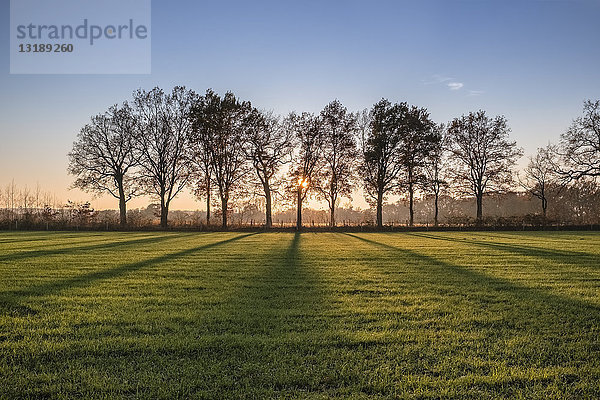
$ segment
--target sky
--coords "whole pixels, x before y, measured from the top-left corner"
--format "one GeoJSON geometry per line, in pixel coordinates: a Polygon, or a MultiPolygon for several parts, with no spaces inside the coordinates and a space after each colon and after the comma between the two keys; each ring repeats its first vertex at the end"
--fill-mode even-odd
{"type": "MultiPolygon", "coordinates": [[[[90,117],[107,109],[110,105],[130,99],[134,89],[159,86],[167,90],[180,84],[202,93],[209,87],[222,94],[229,89],[242,99],[251,101],[256,107],[284,114],[293,111],[317,112],[332,100],[337,98],[351,111],[367,108],[383,97],[395,102],[405,101],[428,109],[435,122],[446,122],[463,114],[481,109],[492,115],[505,115],[512,130],[511,136],[528,156],[549,142],[555,142],[581,112],[584,99],[600,99],[600,50],[598,46],[600,1],[258,1],[151,1],[151,73],[142,75],[11,75],[9,65],[10,1],[0,1],[0,188],[14,180],[19,187],[39,185],[63,200],[91,200],[95,208],[117,208],[116,200],[69,189],[74,177],[67,175],[67,155],[77,134],[90,117]]],[[[187,191],[172,203],[172,209],[203,209],[187,191]]],[[[131,200],[129,207],[145,207],[151,200],[144,198],[131,200]]]]}

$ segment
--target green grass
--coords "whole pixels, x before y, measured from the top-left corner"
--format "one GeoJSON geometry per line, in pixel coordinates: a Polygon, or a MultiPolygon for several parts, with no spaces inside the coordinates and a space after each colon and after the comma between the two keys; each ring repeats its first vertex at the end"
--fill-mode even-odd
{"type": "Polygon", "coordinates": [[[600,234],[560,232],[522,233],[255,233],[4,233],[0,233],[0,397],[171,398],[434,398],[600,398],[600,234]]]}

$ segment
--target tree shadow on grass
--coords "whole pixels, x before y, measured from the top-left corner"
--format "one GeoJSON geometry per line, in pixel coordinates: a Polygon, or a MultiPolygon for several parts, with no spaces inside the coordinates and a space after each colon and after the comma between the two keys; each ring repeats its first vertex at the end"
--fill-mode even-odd
{"type": "Polygon", "coordinates": [[[6,238],[0,239],[0,245],[9,244],[16,244],[39,241],[47,241],[50,239],[69,239],[85,237],[86,239],[92,237],[97,237],[106,236],[100,233],[92,234],[88,232],[82,232],[79,234],[73,234],[65,235],[58,232],[47,232],[32,234],[30,232],[26,232],[27,235],[24,234],[20,235],[10,235],[6,238]]]}
{"type": "MultiPolygon", "coordinates": [[[[124,242],[123,237],[119,237],[115,238],[100,234],[92,235],[85,235],[86,231],[79,235],[57,236],[53,238],[47,237],[40,239],[25,240],[12,243],[10,241],[4,243],[0,242],[0,263],[5,262],[16,261],[20,259],[35,258],[38,253],[45,251],[55,251],[66,245],[72,248],[87,246],[95,246],[110,243],[124,242]],[[16,256],[14,260],[10,259],[13,255],[16,256]]],[[[129,240],[136,239],[148,238],[147,235],[132,234],[129,240]]]]}
{"type": "Polygon", "coordinates": [[[247,294],[255,310],[265,310],[273,316],[271,333],[294,332],[306,330],[306,325],[311,325],[323,306],[323,300],[318,279],[314,267],[310,265],[305,255],[301,253],[300,248],[302,240],[302,233],[296,232],[284,254],[271,254],[270,257],[272,261],[269,266],[256,281],[253,290],[247,294]]]}
{"type": "Polygon", "coordinates": [[[8,262],[26,259],[49,256],[58,255],[73,254],[77,252],[110,249],[131,246],[141,244],[159,243],[163,241],[179,237],[174,235],[163,235],[159,236],[154,235],[133,240],[113,241],[109,241],[110,238],[105,242],[83,246],[75,246],[50,249],[44,249],[19,252],[0,256],[0,262],[8,262]]]}
{"type": "Polygon", "coordinates": [[[575,318],[580,321],[587,320],[591,324],[595,324],[600,317],[600,307],[583,301],[550,293],[546,291],[531,287],[520,285],[514,282],[475,271],[458,265],[452,264],[434,257],[411,250],[368,239],[354,234],[346,233],[347,235],[364,242],[401,254],[405,258],[414,260],[423,268],[429,268],[422,273],[434,273],[439,272],[450,273],[461,278],[458,283],[466,289],[474,287],[473,285],[482,285],[494,291],[501,292],[509,292],[513,297],[515,304],[519,304],[523,300],[527,300],[527,304],[533,304],[542,311],[556,314],[567,319],[575,318]]]}
{"type": "Polygon", "coordinates": [[[264,255],[265,265],[257,272],[243,282],[243,286],[229,301],[234,317],[243,319],[244,335],[263,334],[270,336],[294,330],[298,325],[308,322],[305,318],[312,318],[322,302],[318,288],[318,283],[313,270],[305,265],[300,250],[301,234],[296,232],[285,250],[276,247],[264,255]]]}
{"type": "MultiPolygon", "coordinates": [[[[331,385],[328,376],[334,372],[314,359],[322,346],[321,335],[328,331],[326,311],[329,304],[324,300],[318,271],[304,248],[304,234],[273,233],[265,235],[265,239],[241,243],[231,252],[221,252],[213,265],[202,268],[209,274],[205,283],[215,294],[205,291],[191,293],[184,308],[180,306],[181,294],[173,299],[178,308],[171,308],[172,316],[158,316],[150,324],[169,327],[168,336],[162,338],[157,327],[150,328],[149,344],[138,338],[117,350],[102,344],[93,350],[73,346],[61,354],[61,363],[91,367],[95,373],[111,377],[110,388],[96,388],[97,392],[107,397],[129,396],[142,393],[146,397],[170,397],[243,398],[297,397],[299,393],[319,392],[331,385]],[[214,278],[228,280],[222,283],[214,278]]],[[[123,266],[13,293],[11,307],[21,307],[15,300],[36,294],[55,293],[68,287],[89,285],[94,280],[112,278],[153,264],[188,256],[196,252],[227,244],[249,236],[248,234],[123,266]]],[[[130,338],[127,334],[118,333],[110,338],[110,343],[123,337],[130,338]]],[[[48,360],[44,354],[35,354],[34,359],[48,360]]],[[[51,358],[44,365],[59,363],[51,358]]],[[[108,324],[121,322],[118,318],[108,324]]],[[[191,260],[180,258],[185,264],[191,260]]]]}
{"type": "MultiPolygon", "coordinates": [[[[88,286],[99,280],[113,279],[127,273],[134,272],[142,268],[183,257],[242,239],[257,234],[250,233],[233,237],[225,240],[185,249],[174,253],[170,253],[137,262],[125,264],[112,268],[87,273],[69,278],[38,285],[25,289],[0,293],[0,315],[24,316],[37,314],[37,311],[26,305],[20,304],[22,300],[34,296],[41,296],[51,294],[55,294],[67,289],[88,286]]],[[[183,236],[166,236],[122,242],[110,243],[102,245],[85,246],[86,250],[99,249],[108,249],[127,245],[155,243],[170,239],[179,238],[183,236]]],[[[53,252],[51,254],[71,254],[81,249],[81,247],[62,249],[59,253],[53,252]]],[[[188,234],[184,236],[191,236],[194,234],[188,234]]]]}
{"type": "Polygon", "coordinates": [[[329,369],[318,370],[311,361],[319,347],[318,342],[328,329],[326,316],[328,304],[324,299],[317,271],[302,250],[303,234],[296,232],[284,250],[281,245],[283,241],[272,241],[270,252],[264,254],[265,266],[249,279],[245,280],[242,287],[227,300],[224,307],[210,317],[210,321],[202,324],[202,334],[216,343],[203,347],[204,354],[219,354],[219,360],[207,361],[204,370],[215,372],[200,389],[213,393],[230,393],[222,397],[249,398],[266,398],[283,394],[318,391],[326,384],[329,369]]]}
{"type": "MultiPolygon", "coordinates": [[[[585,301],[526,286],[504,279],[441,260],[436,257],[353,234],[345,235],[383,250],[397,260],[399,274],[390,274],[388,279],[406,285],[406,271],[414,273],[411,284],[418,286],[410,296],[421,308],[408,308],[405,315],[399,315],[400,327],[434,335],[438,332],[449,332],[448,338],[433,341],[430,348],[420,348],[419,353],[425,362],[426,370],[437,371],[447,380],[468,374],[487,378],[489,383],[481,383],[484,393],[497,392],[516,395],[522,389],[531,394],[547,391],[548,385],[554,385],[558,393],[571,393],[575,390],[597,392],[595,372],[599,365],[600,339],[598,335],[600,316],[600,307],[585,301]],[[506,371],[503,379],[496,383],[489,379],[494,370],[506,371]]],[[[461,384],[470,387],[468,381],[461,384]]]]}
{"type": "Polygon", "coordinates": [[[469,244],[489,248],[496,250],[517,254],[530,257],[546,259],[557,262],[573,264],[573,265],[582,266],[581,262],[585,262],[587,266],[596,266],[600,265],[600,254],[595,254],[577,251],[567,250],[560,250],[543,248],[534,246],[526,246],[513,244],[499,243],[485,241],[473,239],[462,239],[449,237],[439,236],[432,234],[411,232],[406,234],[412,236],[437,240],[447,241],[457,243],[469,244]]]}

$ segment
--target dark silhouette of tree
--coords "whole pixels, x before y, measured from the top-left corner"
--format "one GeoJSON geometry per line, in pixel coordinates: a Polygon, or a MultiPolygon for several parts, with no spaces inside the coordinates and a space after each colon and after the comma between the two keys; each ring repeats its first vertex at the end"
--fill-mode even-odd
{"type": "Polygon", "coordinates": [[[206,225],[210,225],[211,211],[211,206],[212,182],[213,176],[212,169],[212,165],[210,161],[210,149],[206,147],[207,143],[201,140],[193,138],[190,141],[190,162],[192,179],[196,182],[192,189],[194,195],[199,199],[205,199],[206,203],[206,225]]]}
{"type": "Polygon", "coordinates": [[[79,203],[68,200],[64,207],[68,214],[69,221],[73,223],[77,226],[82,225],[84,226],[89,224],[94,216],[95,210],[91,206],[90,202],[79,203]]]}
{"type": "Polygon", "coordinates": [[[415,190],[424,180],[423,168],[427,157],[439,138],[433,131],[434,125],[429,116],[428,111],[424,108],[410,107],[404,103],[401,105],[404,112],[399,122],[402,141],[399,154],[401,163],[404,169],[404,176],[402,180],[402,186],[406,188],[408,192],[409,204],[409,225],[414,226],[414,194],[415,190]]]}
{"type": "Polygon", "coordinates": [[[446,157],[446,145],[445,128],[444,124],[440,124],[433,127],[433,134],[435,137],[431,143],[433,145],[425,158],[423,167],[424,175],[424,180],[421,182],[424,193],[433,195],[434,201],[434,226],[439,226],[439,201],[440,195],[443,189],[449,185],[445,177],[446,173],[445,169],[446,157]]]}
{"type": "Polygon", "coordinates": [[[402,144],[401,121],[407,110],[406,104],[391,104],[387,99],[383,99],[374,105],[370,113],[370,128],[363,142],[363,159],[360,171],[363,181],[363,187],[368,201],[376,206],[376,223],[378,227],[383,227],[383,204],[388,194],[398,190],[400,185],[399,178],[403,170],[403,165],[401,161],[401,148],[402,144]]]}
{"type": "Polygon", "coordinates": [[[265,226],[268,228],[272,227],[272,201],[279,182],[274,181],[282,166],[291,161],[291,157],[294,147],[294,132],[289,129],[285,129],[279,119],[272,114],[253,109],[247,119],[246,144],[244,148],[247,159],[251,162],[258,181],[252,186],[260,186],[260,192],[265,199],[265,226]]]}
{"type": "Polygon", "coordinates": [[[558,171],[565,181],[577,180],[586,177],[595,177],[600,176],[600,100],[593,101],[589,100],[584,102],[583,115],[574,120],[569,129],[561,135],[560,151],[565,166],[558,171]]]}
{"type": "Polygon", "coordinates": [[[320,116],[322,122],[323,142],[323,153],[324,167],[321,171],[320,177],[316,188],[322,198],[327,201],[330,213],[330,226],[334,228],[336,224],[335,215],[335,209],[341,197],[350,198],[354,187],[355,170],[357,165],[358,155],[355,138],[357,126],[356,116],[349,112],[339,101],[335,100],[330,103],[321,111],[320,116]]]}
{"type": "Polygon", "coordinates": [[[147,194],[157,197],[160,201],[160,210],[161,227],[166,228],[168,224],[168,215],[170,203],[187,184],[190,177],[189,165],[188,142],[192,128],[191,112],[192,108],[197,102],[197,94],[181,86],[173,87],[172,92],[167,94],[161,89],[157,87],[149,91],[137,90],[134,94],[134,115],[136,119],[136,147],[138,152],[141,169],[141,182],[147,194]]]}
{"type": "Polygon", "coordinates": [[[211,156],[213,143],[213,135],[214,129],[210,128],[216,125],[216,120],[220,117],[215,113],[209,114],[207,104],[204,97],[199,97],[197,103],[193,106],[192,113],[192,131],[189,139],[191,175],[195,183],[192,189],[195,196],[199,199],[205,198],[206,204],[206,226],[210,225],[211,215],[211,197],[213,190],[212,186],[213,174],[212,160],[211,156]]]}
{"type": "Polygon", "coordinates": [[[228,209],[231,196],[242,187],[248,171],[248,165],[244,148],[252,108],[250,102],[240,102],[233,93],[228,92],[222,97],[209,89],[201,100],[194,108],[194,130],[205,144],[205,148],[208,149],[213,181],[221,201],[222,221],[222,227],[227,229],[228,221],[228,209]]]}
{"type": "Polygon", "coordinates": [[[109,108],[107,112],[92,117],[90,123],[85,125],[80,131],[69,155],[68,173],[77,176],[73,186],[83,190],[100,194],[108,193],[119,200],[120,224],[124,227],[127,223],[126,203],[139,191],[132,173],[134,169],[138,165],[134,148],[134,135],[135,123],[128,104],[124,103],[121,107],[116,105],[109,108]]]}
{"type": "Polygon", "coordinates": [[[493,119],[487,116],[484,111],[480,110],[453,120],[448,128],[449,142],[449,148],[454,164],[452,170],[453,180],[459,191],[475,196],[477,207],[477,223],[482,223],[482,200],[485,193],[506,190],[513,182],[513,173],[512,169],[516,162],[522,155],[522,150],[516,146],[516,142],[509,140],[508,136],[510,129],[504,116],[497,116],[493,119]]]}
{"type": "Polygon", "coordinates": [[[553,189],[559,187],[559,175],[557,172],[557,154],[555,146],[549,145],[543,148],[538,148],[537,152],[534,156],[530,156],[528,165],[524,169],[522,178],[518,180],[520,184],[531,196],[537,197],[541,202],[542,213],[545,221],[547,216],[548,198],[549,192],[553,189]]]}
{"type": "Polygon", "coordinates": [[[319,186],[318,178],[322,163],[323,126],[321,119],[313,114],[304,112],[299,116],[293,113],[288,116],[285,121],[286,129],[289,129],[295,134],[297,142],[297,147],[291,171],[291,191],[295,192],[297,200],[297,212],[296,227],[299,231],[302,227],[302,204],[308,193],[315,190],[319,186]]]}

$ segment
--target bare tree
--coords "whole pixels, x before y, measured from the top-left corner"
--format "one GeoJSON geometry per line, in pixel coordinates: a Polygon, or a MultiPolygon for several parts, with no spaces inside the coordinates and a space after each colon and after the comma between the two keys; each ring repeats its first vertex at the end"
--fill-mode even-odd
{"type": "Polygon", "coordinates": [[[534,156],[530,156],[528,165],[523,172],[523,176],[519,180],[520,185],[531,195],[538,198],[541,202],[541,206],[544,219],[547,217],[548,197],[549,191],[559,184],[559,175],[557,172],[557,152],[555,146],[549,145],[543,148],[538,148],[537,152],[534,156]]]}
{"type": "Polygon", "coordinates": [[[475,196],[477,207],[477,222],[482,223],[482,200],[485,193],[504,190],[513,183],[513,167],[518,159],[522,156],[522,150],[516,146],[516,142],[508,140],[509,129],[505,116],[498,116],[492,119],[486,115],[484,111],[480,110],[453,120],[448,128],[449,142],[449,149],[454,162],[453,169],[453,179],[460,191],[475,196]]]}
{"type": "Polygon", "coordinates": [[[216,115],[207,113],[207,107],[204,98],[199,98],[198,103],[194,106],[192,111],[193,119],[193,128],[189,139],[190,153],[189,153],[191,169],[191,175],[195,182],[193,189],[195,196],[200,199],[204,198],[206,202],[206,224],[210,226],[211,212],[211,201],[213,172],[211,154],[211,148],[213,144],[213,129],[208,128],[212,125],[211,121],[215,119],[216,115]]]}
{"type": "Polygon", "coordinates": [[[133,170],[138,164],[134,147],[134,132],[135,122],[132,116],[130,107],[126,102],[120,107],[116,105],[109,108],[107,112],[92,117],[90,122],[81,129],[69,155],[69,161],[68,172],[77,177],[72,186],[86,191],[100,194],[108,193],[119,200],[120,222],[122,226],[127,224],[126,204],[137,192],[138,188],[132,174],[133,170]]]}
{"type": "Polygon", "coordinates": [[[358,154],[355,139],[357,125],[356,116],[348,111],[338,100],[334,100],[323,109],[320,114],[323,131],[323,153],[324,167],[320,176],[319,183],[316,189],[328,204],[330,215],[329,225],[333,228],[336,224],[335,210],[341,197],[350,198],[354,187],[354,180],[358,154]]]}
{"type": "Polygon", "coordinates": [[[292,130],[284,128],[277,117],[271,113],[263,112],[253,109],[248,118],[245,150],[247,158],[251,162],[258,181],[254,186],[259,186],[261,194],[265,199],[265,226],[268,228],[272,227],[272,206],[273,196],[277,188],[276,175],[284,165],[290,161],[294,146],[294,134],[292,130]]]}
{"type": "Polygon", "coordinates": [[[413,227],[414,221],[414,198],[415,190],[418,186],[425,178],[423,171],[426,158],[432,150],[439,138],[433,131],[434,125],[429,116],[428,111],[424,108],[410,107],[403,102],[402,107],[405,111],[400,121],[402,143],[400,147],[400,160],[404,169],[404,175],[402,185],[408,190],[409,204],[409,225],[413,227]]]}
{"type": "Polygon", "coordinates": [[[190,117],[191,110],[197,101],[197,95],[192,91],[177,85],[168,95],[161,89],[157,87],[149,91],[137,90],[134,94],[134,114],[136,121],[136,147],[138,152],[141,169],[141,182],[147,194],[157,197],[160,201],[160,209],[161,227],[166,228],[168,224],[169,204],[185,186],[190,178],[188,160],[188,142],[192,127],[192,121],[190,117]]]}
{"type": "Polygon", "coordinates": [[[448,184],[446,177],[446,145],[445,128],[444,124],[440,124],[433,127],[433,133],[436,137],[432,143],[433,145],[430,150],[425,159],[423,169],[425,179],[420,182],[425,193],[432,194],[434,198],[434,226],[439,226],[439,198],[442,191],[448,184]]]}
{"type": "Polygon", "coordinates": [[[39,213],[39,211],[41,208],[41,202],[40,204],[41,198],[41,188],[39,182],[36,182],[36,186],[34,194],[35,204],[36,211],[39,213]]]}
{"type": "Polygon", "coordinates": [[[31,216],[31,211],[33,200],[33,196],[31,191],[26,184],[25,187],[20,191],[19,195],[21,204],[22,214],[27,221],[31,216]]]}
{"type": "Polygon", "coordinates": [[[202,142],[194,142],[200,146],[196,147],[190,147],[190,151],[192,152],[190,159],[191,173],[191,179],[196,180],[192,190],[194,195],[199,199],[204,199],[206,206],[206,225],[210,225],[211,215],[211,205],[213,189],[212,184],[213,175],[212,170],[212,164],[210,161],[210,149],[206,148],[202,142]]]}
{"type": "Polygon", "coordinates": [[[567,181],[576,180],[585,177],[595,177],[600,176],[600,100],[593,101],[588,100],[584,102],[583,116],[577,118],[573,122],[569,129],[561,135],[560,150],[565,167],[559,170],[560,175],[567,181]]]}
{"type": "Polygon", "coordinates": [[[296,227],[299,231],[302,227],[302,204],[307,195],[319,185],[318,181],[318,177],[322,161],[322,153],[323,133],[322,120],[313,114],[305,112],[299,116],[293,113],[288,116],[285,121],[286,129],[290,129],[295,135],[298,143],[298,147],[294,159],[291,171],[291,191],[295,192],[297,200],[297,210],[296,227]]]}
{"type": "Polygon", "coordinates": [[[363,179],[363,185],[368,202],[376,205],[376,223],[378,227],[383,227],[383,204],[387,196],[397,190],[400,185],[399,178],[403,170],[400,155],[402,141],[400,121],[407,108],[406,104],[391,104],[387,99],[383,99],[374,105],[370,113],[370,128],[367,136],[363,141],[363,158],[360,172],[363,179]]]}
{"type": "Polygon", "coordinates": [[[244,147],[244,140],[248,124],[248,118],[252,108],[250,102],[240,102],[233,93],[228,92],[222,97],[209,89],[194,109],[194,122],[195,132],[206,142],[210,160],[213,180],[221,200],[222,222],[222,227],[226,229],[229,202],[235,191],[240,189],[244,181],[248,168],[244,147]]]}

